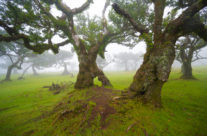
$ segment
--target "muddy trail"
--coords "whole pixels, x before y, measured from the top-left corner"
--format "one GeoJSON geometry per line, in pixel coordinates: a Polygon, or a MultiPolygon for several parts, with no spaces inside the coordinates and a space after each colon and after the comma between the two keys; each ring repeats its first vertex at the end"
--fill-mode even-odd
{"type": "MultiPolygon", "coordinates": [[[[109,124],[107,120],[108,117],[116,113],[116,110],[113,105],[115,104],[114,102],[114,98],[116,98],[121,91],[119,90],[113,90],[108,88],[100,87],[89,88],[85,93],[84,98],[74,100],[77,95],[75,90],[73,93],[69,94],[69,97],[66,98],[69,100],[59,103],[54,109],[53,113],[58,113],[56,119],[51,124],[55,126],[65,121],[70,121],[76,118],[80,118],[80,122],[76,121],[73,123],[76,124],[74,130],[77,129],[82,129],[90,127],[94,125],[94,120],[96,120],[98,116],[99,118],[100,116],[100,128],[102,129],[106,129],[109,124]]],[[[65,130],[67,130],[68,129],[66,125],[65,130]]]]}

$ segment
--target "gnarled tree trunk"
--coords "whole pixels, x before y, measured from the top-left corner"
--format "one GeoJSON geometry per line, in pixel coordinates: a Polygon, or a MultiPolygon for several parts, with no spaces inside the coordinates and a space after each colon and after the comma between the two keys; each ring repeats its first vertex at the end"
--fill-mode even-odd
{"type": "Polygon", "coordinates": [[[174,50],[176,40],[180,37],[187,34],[194,32],[205,40],[207,40],[207,30],[204,24],[194,16],[197,13],[202,9],[207,6],[207,1],[205,0],[196,1],[184,11],[177,18],[170,21],[164,29],[163,25],[164,15],[164,11],[166,7],[166,0],[153,0],[154,8],[154,16],[153,29],[147,29],[149,28],[139,22],[138,23],[124,10],[120,8],[118,4],[114,3],[112,6],[115,11],[120,15],[127,19],[136,31],[140,33],[141,38],[143,38],[148,45],[147,53],[144,58],[144,61],[140,68],[137,72],[131,85],[129,89],[129,95],[134,96],[138,96],[145,102],[152,103],[156,107],[161,107],[161,89],[163,85],[168,79],[171,69],[171,67],[175,57],[175,48],[174,50]],[[154,46],[151,48],[150,50],[150,46],[154,46]]]}
{"type": "Polygon", "coordinates": [[[182,74],[181,78],[184,79],[196,79],[193,77],[192,70],[191,62],[190,62],[186,61],[188,62],[183,62],[181,69],[182,68],[182,70],[181,70],[182,74]]]}
{"type": "Polygon", "coordinates": [[[107,78],[102,70],[98,68],[97,63],[96,65],[96,60],[97,54],[93,53],[94,54],[90,53],[92,54],[86,55],[81,54],[78,56],[79,62],[79,72],[77,78],[77,80],[75,84],[75,88],[79,89],[93,86],[94,84],[93,82],[94,78],[98,77],[98,79],[102,84],[102,86],[111,86],[111,84],[108,78],[107,78]]]}
{"type": "Polygon", "coordinates": [[[103,71],[99,68],[98,67],[95,61],[92,68],[92,69],[95,76],[96,77],[98,77],[98,79],[102,84],[102,86],[112,86],[109,80],[105,75],[103,71]]]}
{"type": "Polygon", "coordinates": [[[16,68],[21,69],[21,66],[23,62],[25,56],[21,56],[16,60],[18,61],[14,62],[12,60],[12,64],[8,67],[5,79],[3,80],[6,81],[11,81],[11,76],[13,68],[16,68]]]}
{"type": "Polygon", "coordinates": [[[14,67],[13,63],[12,65],[9,66],[7,70],[6,76],[4,80],[5,81],[11,81],[11,76],[12,70],[14,67]]]}
{"type": "Polygon", "coordinates": [[[189,50],[188,52],[184,50],[186,49],[185,46],[187,45],[183,45],[180,50],[180,54],[181,64],[182,62],[181,70],[182,76],[179,78],[184,79],[195,79],[192,74],[192,65],[191,65],[193,57],[194,49],[193,45],[189,50]]]}
{"type": "Polygon", "coordinates": [[[75,85],[75,88],[79,89],[84,88],[85,88],[93,86],[93,80],[94,76],[90,69],[90,65],[91,65],[89,60],[87,56],[85,55],[80,54],[78,57],[79,63],[79,71],[75,85]]]}
{"type": "Polygon", "coordinates": [[[156,107],[161,107],[161,90],[163,85],[168,79],[171,70],[171,66],[174,60],[175,56],[175,51],[174,47],[172,43],[168,43],[168,45],[164,44],[166,43],[162,41],[160,46],[155,46],[152,48],[148,47],[147,53],[145,54],[143,63],[139,69],[136,73],[132,82],[129,88],[128,95],[132,96],[133,97],[135,96],[140,98],[144,103],[150,103],[154,105],[156,107]]]}

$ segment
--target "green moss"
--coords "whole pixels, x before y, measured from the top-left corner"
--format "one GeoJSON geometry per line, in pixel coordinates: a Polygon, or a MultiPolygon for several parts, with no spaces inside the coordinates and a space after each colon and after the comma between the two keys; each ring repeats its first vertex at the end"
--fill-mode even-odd
{"type": "MultiPolygon", "coordinates": [[[[159,110],[153,108],[149,106],[145,106],[134,100],[128,100],[118,101],[112,104],[118,113],[108,116],[106,120],[107,124],[107,128],[101,130],[101,117],[97,116],[90,125],[86,122],[82,126],[80,125],[84,118],[84,112],[77,113],[73,115],[68,113],[68,117],[55,121],[62,111],[70,109],[77,112],[86,108],[82,108],[82,105],[87,104],[89,105],[89,111],[95,106],[94,102],[87,101],[88,99],[93,93],[86,90],[76,91],[72,88],[65,90],[59,94],[55,95],[46,89],[43,89],[42,86],[51,84],[52,82],[71,81],[75,81],[75,78],[71,78],[67,76],[47,75],[33,77],[35,76],[26,76],[26,80],[19,81],[15,80],[11,82],[0,84],[0,135],[5,136],[22,135],[26,132],[30,132],[34,136],[54,135],[65,136],[89,136],[93,135],[100,136],[111,136],[115,135],[124,136],[129,136],[138,135],[145,136],[145,134],[159,136],[184,136],[207,135],[207,116],[207,92],[206,94],[207,86],[207,72],[206,67],[195,69],[193,73],[198,80],[191,80],[187,81],[183,80],[177,80],[180,76],[180,70],[173,69],[172,73],[169,80],[163,87],[162,96],[163,109],[159,110]],[[60,108],[51,113],[55,108],[54,107],[60,108]],[[67,103],[61,106],[60,102],[67,103]],[[41,118],[40,119],[41,115],[46,115],[41,118]]],[[[129,86],[132,81],[135,72],[120,72],[118,73],[106,73],[116,90],[123,90],[129,86]]],[[[90,115],[90,112],[87,113],[87,119],[90,115]]],[[[17,75],[11,78],[16,79],[17,75]]],[[[97,84],[98,80],[95,80],[95,84],[97,84]]]]}

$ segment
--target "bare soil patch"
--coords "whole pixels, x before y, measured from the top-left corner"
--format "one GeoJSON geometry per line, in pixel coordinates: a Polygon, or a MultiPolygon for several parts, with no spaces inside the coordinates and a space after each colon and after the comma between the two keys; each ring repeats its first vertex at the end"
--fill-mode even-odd
{"type": "Polygon", "coordinates": [[[113,96],[114,97],[116,96],[115,91],[107,88],[102,87],[98,87],[93,89],[94,93],[94,96],[89,100],[95,102],[96,104],[97,105],[93,108],[89,122],[94,119],[98,114],[101,116],[101,128],[103,129],[107,127],[108,123],[106,121],[107,117],[112,114],[116,113],[116,112],[115,108],[111,105],[113,100],[113,96]]]}

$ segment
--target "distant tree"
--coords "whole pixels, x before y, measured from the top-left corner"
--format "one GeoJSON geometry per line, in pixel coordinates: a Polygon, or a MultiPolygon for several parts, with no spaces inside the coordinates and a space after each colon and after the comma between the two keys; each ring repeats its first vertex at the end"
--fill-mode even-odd
{"type": "Polygon", "coordinates": [[[105,54],[105,59],[101,58],[103,57],[98,56],[96,60],[96,62],[99,68],[102,70],[114,61],[113,57],[111,55],[107,54],[105,54]]]}
{"type": "Polygon", "coordinates": [[[66,74],[70,74],[70,75],[72,74],[67,71],[68,60],[72,58],[73,54],[72,52],[61,50],[58,54],[54,54],[47,52],[42,53],[44,54],[33,54],[27,57],[27,58],[25,62],[27,64],[20,77],[19,78],[19,79],[23,79],[26,72],[31,68],[33,72],[34,77],[35,76],[39,75],[37,71],[37,70],[41,70],[45,68],[49,68],[55,66],[63,66],[64,68],[64,72],[62,73],[66,74]],[[69,73],[63,73],[66,72],[67,72],[69,73]]]}
{"type": "Polygon", "coordinates": [[[24,79],[24,76],[29,69],[32,65],[27,66],[25,69],[24,69],[22,73],[18,78],[18,80],[20,80],[24,79]]]}
{"type": "MultiPolygon", "coordinates": [[[[33,75],[36,76],[38,76],[39,75],[36,70],[36,68],[41,69],[40,67],[35,65],[34,63],[32,66],[33,75]]],[[[38,65],[39,65],[39,64],[38,63],[38,65]]]]}
{"type": "Polygon", "coordinates": [[[10,59],[8,57],[4,56],[0,56],[1,61],[0,62],[0,66],[1,70],[7,70],[7,69],[10,64],[10,59]]]}
{"type": "Polygon", "coordinates": [[[207,46],[207,42],[204,41],[197,36],[189,35],[188,35],[178,41],[178,42],[176,50],[176,60],[178,60],[182,65],[181,70],[182,74],[181,78],[184,79],[194,79],[192,72],[192,62],[194,62],[200,59],[207,59],[207,58],[200,56],[199,53],[201,49],[207,46]]]}
{"type": "Polygon", "coordinates": [[[18,69],[16,68],[14,68],[12,74],[19,74],[18,71],[18,69]]]}
{"type": "Polygon", "coordinates": [[[35,54],[29,57],[27,61],[28,64],[31,64],[32,72],[33,70],[33,75],[36,76],[38,75],[37,70],[37,69],[40,70],[42,69],[51,67],[57,64],[57,62],[56,58],[54,54],[47,52],[42,53],[44,54],[35,54]]]}
{"type": "Polygon", "coordinates": [[[7,57],[9,60],[10,61],[8,66],[6,76],[4,80],[5,81],[11,81],[11,77],[12,71],[14,68],[21,69],[21,65],[23,64],[25,57],[27,57],[30,53],[31,55],[31,51],[24,47],[21,43],[17,42],[14,42],[10,43],[1,43],[0,52],[1,56],[7,57]]]}
{"type": "Polygon", "coordinates": [[[69,72],[67,66],[70,65],[70,61],[68,60],[72,59],[73,55],[73,52],[68,51],[60,50],[58,54],[55,55],[55,58],[56,64],[62,66],[64,68],[64,72],[63,70],[62,75],[69,75],[73,76],[71,72],[69,72]]]}
{"type": "Polygon", "coordinates": [[[130,52],[121,52],[117,54],[114,56],[114,62],[122,68],[124,68],[125,71],[129,71],[130,69],[133,70],[133,69],[135,70],[137,68],[138,62],[141,58],[142,56],[141,54],[137,54],[130,52]]]}
{"type": "Polygon", "coordinates": [[[38,76],[39,75],[37,71],[37,70],[41,70],[45,68],[52,67],[54,65],[56,65],[56,61],[54,56],[55,55],[47,52],[44,52],[44,53],[40,55],[41,54],[34,54],[34,53],[28,56],[25,61],[24,64],[25,62],[24,71],[23,69],[22,73],[18,79],[20,80],[25,78],[24,77],[24,76],[29,69],[31,68],[34,76],[38,76]]]}

